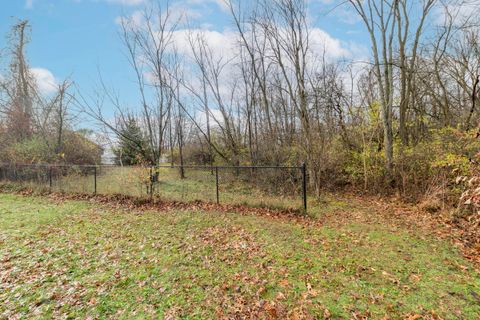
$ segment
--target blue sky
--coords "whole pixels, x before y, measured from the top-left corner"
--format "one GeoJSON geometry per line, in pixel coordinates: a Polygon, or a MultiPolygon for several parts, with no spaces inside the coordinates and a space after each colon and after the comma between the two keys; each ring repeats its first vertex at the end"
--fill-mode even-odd
{"type": "MultiPolygon", "coordinates": [[[[40,80],[45,91],[49,90],[48,82],[61,80],[70,77],[87,94],[94,86],[100,71],[105,81],[121,93],[121,98],[128,104],[136,104],[136,90],[133,80],[133,74],[128,64],[118,32],[118,17],[133,14],[144,6],[149,0],[0,0],[0,48],[6,47],[6,34],[17,19],[28,19],[32,27],[32,41],[28,48],[28,58],[31,66],[40,80]]],[[[345,7],[330,11],[336,4],[336,0],[309,0],[310,18],[314,27],[318,29],[327,40],[333,58],[352,58],[368,54],[369,42],[361,24],[354,14],[345,7]]],[[[185,11],[189,13],[191,25],[215,32],[217,37],[227,36],[228,31],[233,31],[233,24],[221,4],[221,0],[170,0],[170,7],[175,11],[185,11]]],[[[166,4],[166,0],[159,3],[166,4]]]]}
{"type": "MultiPolygon", "coordinates": [[[[99,68],[112,79],[119,79],[114,83],[122,90],[128,86],[129,71],[122,50],[117,31],[119,26],[115,24],[115,18],[131,9],[101,1],[45,0],[37,0],[29,7],[29,2],[22,0],[1,0],[0,34],[6,35],[17,18],[29,20],[32,27],[32,40],[28,48],[28,56],[31,67],[47,69],[58,79],[70,77],[82,87],[87,87],[97,76],[99,68]]],[[[4,35],[0,41],[0,47],[6,47],[6,39],[4,35]]]]}

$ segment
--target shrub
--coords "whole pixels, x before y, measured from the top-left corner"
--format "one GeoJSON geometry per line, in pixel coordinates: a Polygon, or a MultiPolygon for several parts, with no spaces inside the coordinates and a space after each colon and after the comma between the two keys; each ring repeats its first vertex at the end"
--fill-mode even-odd
{"type": "Polygon", "coordinates": [[[10,162],[17,163],[30,163],[45,162],[49,162],[53,160],[53,156],[50,151],[48,143],[46,140],[39,137],[34,136],[33,138],[12,144],[7,148],[6,153],[6,160],[10,162]]]}
{"type": "Polygon", "coordinates": [[[85,136],[78,132],[70,131],[64,132],[64,138],[61,152],[57,154],[54,149],[54,144],[45,139],[40,136],[36,135],[31,138],[18,142],[7,145],[4,149],[0,151],[0,159],[2,162],[21,163],[29,164],[32,163],[51,163],[84,164],[97,164],[101,163],[101,157],[103,153],[103,149],[85,136]]]}
{"type": "Polygon", "coordinates": [[[415,198],[419,196],[436,197],[441,197],[450,204],[454,204],[459,194],[459,190],[453,182],[458,175],[471,175],[471,169],[470,162],[480,148],[480,142],[471,132],[465,132],[452,127],[439,130],[432,130],[429,137],[413,147],[405,148],[398,153],[397,164],[396,170],[401,182],[400,186],[403,194],[415,198]]]}
{"type": "Polygon", "coordinates": [[[69,164],[77,164],[81,165],[90,164],[101,164],[101,158],[103,153],[103,149],[98,145],[85,136],[80,133],[72,131],[66,131],[63,149],[63,153],[57,156],[59,160],[69,164]]]}

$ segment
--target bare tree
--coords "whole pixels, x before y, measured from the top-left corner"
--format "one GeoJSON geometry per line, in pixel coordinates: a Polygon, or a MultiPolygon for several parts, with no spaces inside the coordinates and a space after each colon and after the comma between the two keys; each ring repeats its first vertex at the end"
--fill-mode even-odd
{"type": "Polygon", "coordinates": [[[382,107],[382,120],[384,129],[385,167],[390,180],[393,178],[393,109],[394,87],[393,69],[394,61],[394,38],[396,33],[397,19],[397,14],[399,10],[399,0],[382,0],[378,1],[370,0],[365,1],[357,0],[348,0],[362,19],[370,36],[371,40],[375,74],[380,93],[380,99],[382,107]]]}
{"type": "MultiPolygon", "coordinates": [[[[411,102],[413,102],[411,98],[413,90],[416,64],[420,42],[424,27],[429,14],[437,1],[435,0],[421,0],[421,13],[418,18],[418,24],[413,26],[410,18],[412,2],[408,0],[399,0],[398,4],[395,8],[396,21],[397,25],[398,47],[398,65],[400,73],[400,95],[399,118],[399,132],[401,141],[405,146],[408,142],[407,126],[407,113],[411,102]],[[411,43],[409,43],[409,38],[413,38],[411,43]],[[410,33],[413,29],[413,34],[410,33]]],[[[416,10],[416,5],[413,6],[416,10]]]]}
{"type": "Polygon", "coordinates": [[[13,26],[9,41],[12,60],[9,67],[9,73],[6,80],[2,84],[2,88],[7,97],[7,101],[3,104],[1,112],[6,116],[7,131],[14,141],[22,140],[30,136],[33,131],[33,106],[35,83],[29,68],[25,53],[25,48],[29,41],[29,34],[30,26],[28,21],[22,20],[13,26]]]}

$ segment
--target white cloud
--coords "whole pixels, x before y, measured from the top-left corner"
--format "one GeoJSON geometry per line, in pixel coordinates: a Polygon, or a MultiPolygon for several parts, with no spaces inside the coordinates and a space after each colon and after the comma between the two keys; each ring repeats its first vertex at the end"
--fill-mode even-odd
{"type": "Polygon", "coordinates": [[[317,20],[321,17],[326,16],[330,16],[336,19],[338,22],[349,25],[353,25],[361,22],[361,18],[348,1],[338,0],[306,0],[313,4],[314,9],[311,8],[309,13],[310,19],[317,20]]]}
{"type": "Polygon", "coordinates": [[[193,54],[189,39],[189,38],[194,39],[203,38],[206,44],[211,51],[216,59],[222,58],[225,62],[234,58],[237,54],[235,48],[237,43],[238,35],[237,33],[227,29],[221,32],[213,30],[203,29],[182,29],[174,32],[173,38],[176,49],[181,53],[193,59],[193,54]]]}
{"type": "Polygon", "coordinates": [[[136,10],[128,16],[122,16],[116,17],[115,22],[116,24],[121,25],[125,24],[129,27],[135,29],[139,28],[145,25],[145,19],[143,11],[139,10],[136,10]]]}
{"type": "Polygon", "coordinates": [[[310,32],[311,49],[318,55],[323,55],[324,52],[327,59],[333,59],[348,58],[352,55],[350,50],[346,48],[342,42],[338,39],[332,37],[326,32],[321,29],[317,28],[312,28],[310,32]]]}
{"type": "MultiPolygon", "coordinates": [[[[220,125],[224,125],[224,120],[223,115],[221,111],[217,109],[209,109],[209,125],[214,128],[216,128],[220,125]]],[[[200,127],[204,130],[208,129],[207,128],[207,113],[203,110],[199,110],[194,116],[195,120],[200,127]]]]}
{"type": "Polygon", "coordinates": [[[25,3],[25,8],[28,9],[33,9],[34,1],[35,0],[26,0],[25,3]]]}
{"type": "MultiPolygon", "coordinates": [[[[168,11],[164,7],[165,11],[161,14],[165,17],[168,12],[170,25],[180,23],[184,24],[193,22],[203,17],[202,11],[195,9],[191,6],[186,3],[180,2],[174,2],[168,6],[168,11]]],[[[115,18],[115,23],[120,25],[123,23],[127,23],[131,27],[135,28],[139,28],[145,26],[146,22],[145,17],[145,12],[149,13],[143,9],[139,9],[127,14],[129,15],[119,16],[115,18]]],[[[156,19],[158,17],[152,17],[156,19]]],[[[154,21],[154,25],[155,23],[158,21],[154,21]]]]}
{"type": "Polygon", "coordinates": [[[454,0],[445,5],[438,5],[435,10],[434,15],[436,17],[435,21],[438,25],[442,25],[443,23],[448,22],[450,16],[455,24],[460,24],[470,19],[475,18],[479,15],[475,14],[480,10],[480,0],[454,0]]]}
{"type": "MultiPolygon", "coordinates": [[[[223,62],[230,61],[238,57],[238,52],[239,34],[229,29],[218,31],[206,29],[182,29],[174,32],[173,38],[175,46],[180,53],[190,57],[194,56],[188,38],[196,39],[199,37],[203,38],[216,59],[222,58],[223,62]]],[[[367,49],[355,43],[346,43],[332,36],[320,28],[312,28],[310,31],[310,48],[313,54],[322,56],[325,52],[326,59],[333,60],[357,57],[359,53],[365,54],[367,49]]]]}
{"type": "Polygon", "coordinates": [[[218,7],[224,11],[229,11],[228,2],[230,0],[188,0],[187,3],[189,5],[201,5],[210,4],[212,3],[217,5],[218,7]]]}
{"type": "MultiPolygon", "coordinates": [[[[115,5],[132,6],[137,6],[145,3],[149,0],[91,0],[89,1],[96,2],[104,2],[115,5]]],[[[71,0],[71,1],[79,3],[83,2],[85,0],[71,0]]],[[[27,2],[32,2],[37,0],[27,0],[27,2]]]]}
{"type": "MultiPolygon", "coordinates": [[[[132,7],[142,5],[142,4],[146,4],[149,0],[91,0],[89,1],[96,2],[105,2],[114,5],[130,6],[132,7]]],[[[38,0],[25,0],[25,6],[24,4],[25,9],[30,10],[34,9],[34,6],[37,1],[38,0]]],[[[70,0],[73,2],[79,3],[84,2],[84,0],[70,0]]]]}
{"type": "MultiPolygon", "coordinates": [[[[203,39],[212,55],[214,65],[223,65],[222,70],[219,75],[219,92],[225,103],[232,97],[232,90],[241,90],[235,82],[239,75],[238,64],[240,63],[239,50],[240,37],[237,31],[227,28],[215,31],[213,26],[208,26],[193,28],[188,28],[184,25],[173,31],[171,44],[166,51],[175,48],[180,55],[186,58],[182,72],[191,89],[202,92],[198,67],[195,63],[191,45],[191,40],[203,39]]],[[[310,52],[308,56],[308,64],[312,71],[318,67],[323,56],[329,62],[344,60],[358,60],[368,56],[369,49],[353,41],[346,42],[334,37],[327,32],[317,27],[310,27],[310,52]]],[[[116,19],[117,24],[125,19],[129,20],[132,28],[143,28],[145,23],[143,13],[139,10],[126,17],[116,19]]],[[[156,75],[147,67],[144,73],[147,81],[152,84],[156,82],[156,75]]],[[[205,0],[186,0],[198,3],[205,0]]],[[[176,10],[175,15],[180,14],[181,10],[176,10]]],[[[189,96],[189,91],[185,89],[185,94],[189,96]]],[[[273,56],[267,52],[266,57],[273,56]]],[[[260,42],[264,37],[259,37],[260,42]]],[[[268,52],[269,43],[266,47],[268,52]]],[[[137,57],[141,61],[142,57],[137,57]]]]}
{"type": "Polygon", "coordinates": [[[128,6],[136,6],[142,4],[146,2],[146,0],[107,0],[105,1],[112,4],[116,4],[128,6]]]}
{"type": "Polygon", "coordinates": [[[40,93],[48,95],[54,93],[57,89],[58,86],[57,81],[52,73],[52,72],[47,69],[43,68],[31,68],[30,70],[36,81],[40,93]]]}
{"type": "Polygon", "coordinates": [[[187,22],[189,23],[197,20],[203,17],[202,12],[193,6],[188,3],[178,2],[169,5],[169,12],[171,21],[176,21],[184,23],[187,22]]]}

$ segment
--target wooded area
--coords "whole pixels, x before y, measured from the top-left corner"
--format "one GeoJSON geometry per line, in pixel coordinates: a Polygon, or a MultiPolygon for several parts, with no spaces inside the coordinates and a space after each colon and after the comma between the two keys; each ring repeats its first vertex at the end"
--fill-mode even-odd
{"type": "Polygon", "coordinates": [[[81,0],[2,1],[1,17],[24,15],[29,18],[0,24],[7,31],[5,45],[0,44],[0,319],[426,319],[480,319],[480,0],[81,0]],[[52,75],[49,83],[37,73],[41,69],[52,75]],[[96,56],[100,62],[91,75],[96,56]]]}
{"type": "Polygon", "coordinates": [[[30,24],[20,20],[9,34],[9,46],[1,58],[7,65],[1,79],[1,107],[0,136],[3,146],[0,153],[0,160],[6,162],[99,163],[102,151],[84,132],[73,130],[78,111],[102,124],[112,141],[116,162],[123,165],[170,162],[175,164],[296,165],[307,162],[311,190],[319,197],[323,188],[336,190],[348,188],[374,193],[397,193],[406,199],[419,201],[426,199],[456,204],[465,184],[472,196],[477,194],[476,166],[479,148],[478,101],[480,90],[480,53],[478,20],[471,1],[444,2],[433,0],[351,0],[343,4],[356,12],[370,36],[371,57],[366,61],[340,61],[329,59],[327,49],[319,52],[318,39],[309,19],[308,1],[282,0],[264,0],[252,2],[226,1],[234,31],[235,53],[213,51],[206,39],[206,31],[185,27],[189,22],[161,3],[146,6],[140,19],[126,16],[120,20],[120,36],[134,74],[139,97],[138,108],[122,104],[121,96],[100,77],[93,97],[83,94],[70,79],[61,83],[56,94],[47,98],[39,94],[29,69],[25,52],[29,39],[30,24]],[[178,43],[180,35],[185,43],[181,49],[178,43]],[[114,118],[107,113],[114,106],[114,118]]]}

